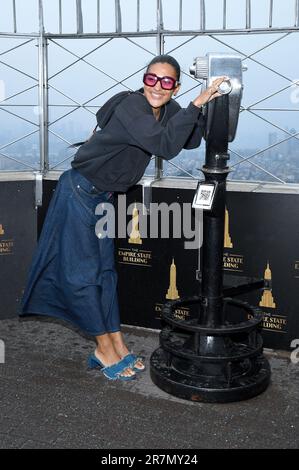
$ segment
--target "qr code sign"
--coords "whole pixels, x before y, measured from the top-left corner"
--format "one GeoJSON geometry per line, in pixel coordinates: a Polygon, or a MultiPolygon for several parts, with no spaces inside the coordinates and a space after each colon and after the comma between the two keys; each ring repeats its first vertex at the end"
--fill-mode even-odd
{"type": "Polygon", "coordinates": [[[202,201],[208,201],[211,196],[212,192],[212,189],[203,189],[200,191],[199,200],[202,201]]]}
{"type": "Polygon", "coordinates": [[[215,185],[204,183],[199,183],[198,187],[193,200],[192,207],[196,209],[202,209],[211,210],[213,203],[214,196],[215,192],[215,185]]]}

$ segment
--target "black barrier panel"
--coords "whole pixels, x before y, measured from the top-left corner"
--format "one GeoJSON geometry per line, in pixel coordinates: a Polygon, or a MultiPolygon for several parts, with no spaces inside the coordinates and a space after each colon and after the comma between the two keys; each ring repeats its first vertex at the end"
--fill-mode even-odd
{"type": "MultiPolygon", "coordinates": [[[[298,299],[299,275],[299,250],[298,246],[299,220],[298,195],[288,194],[230,192],[227,196],[224,257],[223,261],[226,287],[233,285],[238,280],[247,277],[261,279],[265,278],[265,288],[237,297],[259,307],[264,311],[263,334],[265,347],[290,350],[291,341],[299,337],[298,299]]],[[[154,239],[144,238],[133,242],[128,234],[127,238],[117,240],[116,256],[119,276],[119,293],[122,319],[124,323],[153,328],[161,328],[160,316],[161,306],[169,299],[174,299],[198,294],[198,282],[195,277],[198,261],[197,250],[184,248],[185,238],[154,239]]],[[[192,201],[194,190],[153,188],[152,201],[170,204],[176,201],[180,204],[192,201]]],[[[180,318],[185,318],[198,314],[194,306],[180,307],[175,314],[180,318]]],[[[141,199],[141,190],[138,186],[127,194],[127,206],[141,199]]],[[[132,209],[126,220],[132,219],[132,209]]]]}
{"type": "MultiPolygon", "coordinates": [[[[263,309],[264,313],[263,334],[265,347],[277,349],[290,349],[291,341],[299,337],[299,301],[297,293],[299,286],[299,251],[297,242],[299,231],[299,211],[298,196],[294,194],[228,192],[225,236],[224,259],[225,286],[229,285],[231,279],[246,277],[266,278],[266,288],[237,297],[263,309]]],[[[139,241],[127,235],[116,240],[116,261],[119,277],[118,284],[122,323],[152,328],[161,329],[160,313],[163,303],[170,299],[198,294],[198,282],[196,278],[196,272],[198,265],[198,255],[196,249],[184,249],[185,238],[144,238],[139,241]]],[[[22,292],[25,285],[27,272],[48,205],[58,181],[45,180],[43,187],[43,207],[38,209],[38,219],[34,204],[34,181],[0,182],[0,319],[16,316],[22,292]]],[[[193,201],[194,190],[161,188],[152,188],[152,202],[171,204],[175,202],[181,204],[193,201]]],[[[136,186],[127,193],[126,206],[133,205],[126,219],[127,223],[131,222],[134,203],[142,201],[142,186],[136,186]]],[[[178,318],[187,318],[198,314],[195,306],[177,308],[176,314],[178,318]]]]}
{"type": "Polygon", "coordinates": [[[28,269],[34,248],[36,244],[36,225],[37,221],[36,212],[34,204],[34,181],[1,181],[0,184],[0,319],[15,317],[17,313],[25,283],[28,269]]]}
{"type": "Polygon", "coordinates": [[[37,234],[38,238],[39,238],[42,228],[44,220],[45,219],[49,204],[54,193],[57,184],[57,180],[43,180],[43,202],[42,206],[38,207],[38,213],[37,234]]]}
{"type": "Polygon", "coordinates": [[[243,276],[251,276],[265,279],[266,288],[261,291],[254,291],[241,297],[253,305],[259,306],[264,312],[263,330],[264,342],[265,347],[280,349],[290,349],[292,340],[299,337],[299,319],[298,315],[299,305],[298,291],[299,287],[299,199],[297,194],[283,194],[263,193],[231,192],[228,194],[229,236],[232,247],[224,248],[224,268],[229,275],[236,274],[243,276]]]}
{"type": "MultiPolygon", "coordinates": [[[[197,293],[198,285],[196,280],[197,254],[195,250],[185,250],[183,238],[172,238],[172,221],[170,227],[170,238],[142,238],[135,244],[132,236],[117,240],[116,256],[119,276],[119,292],[121,311],[121,318],[124,323],[153,328],[161,328],[161,308],[166,299],[180,296],[193,295],[197,293]],[[170,271],[174,280],[170,286],[170,271]]],[[[167,205],[173,203],[192,202],[193,192],[184,190],[163,190],[152,188],[152,202],[165,204],[161,208],[162,214],[159,218],[159,228],[161,221],[161,217],[167,217],[167,205]]],[[[127,217],[127,224],[132,218],[132,211],[135,201],[141,202],[141,187],[136,187],[127,194],[127,206],[132,206],[127,217]]],[[[177,309],[177,315],[183,318],[190,315],[191,307],[177,309]]]]}

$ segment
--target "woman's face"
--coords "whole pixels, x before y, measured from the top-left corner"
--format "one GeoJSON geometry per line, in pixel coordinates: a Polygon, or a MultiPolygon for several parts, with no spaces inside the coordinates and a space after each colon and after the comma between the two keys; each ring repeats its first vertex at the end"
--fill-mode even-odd
{"type": "MultiPolygon", "coordinates": [[[[180,86],[176,86],[173,90],[166,90],[161,87],[160,81],[157,81],[156,85],[153,87],[148,86],[144,84],[144,95],[152,107],[156,109],[161,107],[169,101],[173,95],[175,96],[179,90],[180,86]]],[[[147,72],[153,73],[160,77],[168,76],[173,78],[177,80],[176,72],[173,66],[167,63],[158,63],[150,66],[149,70],[147,72]]]]}

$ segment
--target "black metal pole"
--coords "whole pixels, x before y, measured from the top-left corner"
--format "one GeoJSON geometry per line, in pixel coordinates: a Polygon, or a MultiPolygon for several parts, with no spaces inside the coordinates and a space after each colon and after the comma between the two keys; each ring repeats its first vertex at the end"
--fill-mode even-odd
{"type": "Polygon", "coordinates": [[[213,107],[213,112],[211,120],[210,132],[206,139],[206,159],[205,164],[202,170],[205,176],[206,182],[211,182],[217,185],[212,211],[204,211],[203,220],[202,273],[202,299],[200,309],[199,323],[214,327],[223,323],[223,256],[224,234],[224,226],[226,195],[226,180],[229,170],[227,166],[228,154],[227,155],[228,145],[228,96],[224,95],[216,100],[213,107]]]}
{"type": "Polygon", "coordinates": [[[228,402],[246,399],[257,395],[267,388],[270,378],[270,369],[268,361],[262,354],[262,340],[259,330],[263,317],[261,311],[245,302],[224,297],[223,282],[223,257],[226,187],[226,181],[229,170],[227,165],[228,155],[229,104],[228,96],[224,95],[213,101],[209,106],[207,118],[209,122],[206,135],[206,160],[202,170],[205,176],[205,182],[216,185],[212,209],[204,211],[203,223],[202,272],[200,295],[190,299],[182,299],[164,304],[161,315],[166,324],[160,335],[160,347],[152,353],[150,363],[151,367],[150,371],[153,382],[168,393],[194,401],[213,402],[228,402]],[[175,315],[176,306],[194,303],[199,304],[199,318],[177,319],[175,315]],[[238,308],[244,319],[237,323],[230,317],[230,308],[238,308]],[[248,313],[252,318],[248,320],[248,313]]]}

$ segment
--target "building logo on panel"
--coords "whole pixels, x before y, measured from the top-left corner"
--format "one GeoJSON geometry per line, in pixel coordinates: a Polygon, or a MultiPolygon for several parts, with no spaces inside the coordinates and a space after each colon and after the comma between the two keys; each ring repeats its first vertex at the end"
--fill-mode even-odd
{"type": "Polygon", "coordinates": [[[2,239],[3,235],[5,235],[5,231],[3,226],[4,225],[0,224],[0,255],[9,255],[13,254],[13,249],[14,243],[13,239],[2,239]]]}
{"type": "Polygon", "coordinates": [[[118,263],[123,264],[135,265],[150,267],[152,266],[152,252],[148,250],[144,250],[140,249],[140,245],[142,245],[143,241],[139,229],[139,213],[135,202],[135,205],[132,214],[132,220],[131,222],[132,226],[129,237],[127,240],[128,245],[129,244],[133,246],[119,247],[118,250],[118,263]]]}
{"type": "Polygon", "coordinates": [[[224,248],[233,248],[233,244],[229,233],[229,214],[227,208],[225,210],[225,224],[224,241],[224,248]]]}
{"type": "Polygon", "coordinates": [[[135,202],[135,204],[132,215],[132,228],[128,242],[131,244],[142,244],[142,241],[139,230],[139,215],[138,210],[135,202]]]}
{"type": "MultiPolygon", "coordinates": [[[[177,268],[174,261],[174,258],[172,258],[172,263],[170,264],[169,275],[169,287],[165,296],[166,300],[180,300],[179,292],[177,286],[177,268]]],[[[190,309],[186,307],[179,306],[174,310],[174,314],[175,318],[186,320],[190,315],[190,309]]],[[[161,314],[163,303],[155,303],[155,310],[158,314],[159,319],[161,318],[161,314]]]]}
{"type": "MultiPolygon", "coordinates": [[[[223,270],[230,272],[244,272],[244,255],[240,254],[232,253],[224,250],[223,255],[223,270]]],[[[231,236],[229,232],[229,212],[226,208],[225,215],[224,241],[224,248],[233,248],[233,244],[231,236]]]]}
{"type": "Polygon", "coordinates": [[[262,297],[259,303],[259,306],[263,307],[272,308],[276,308],[276,304],[273,297],[272,292],[271,282],[272,280],[272,274],[269,266],[269,262],[267,262],[267,266],[265,270],[264,276],[265,286],[262,296],[262,297]]]}
{"type": "Polygon", "coordinates": [[[174,262],[174,258],[173,257],[172,263],[170,267],[170,281],[168,290],[166,295],[166,299],[172,300],[176,300],[180,298],[177,288],[176,283],[176,266],[174,262]]]}
{"type": "Polygon", "coordinates": [[[277,303],[274,296],[272,286],[272,271],[270,267],[270,263],[268,260],[266,267],[264,271],[264,279],[265,285],[261,299],[258,306],[263,307],[263,329],[267,331],[271,331],[281,333],[286,333],[287,321],[287,317],[284,315],[280,315],[277,311],[277,303]]]}

